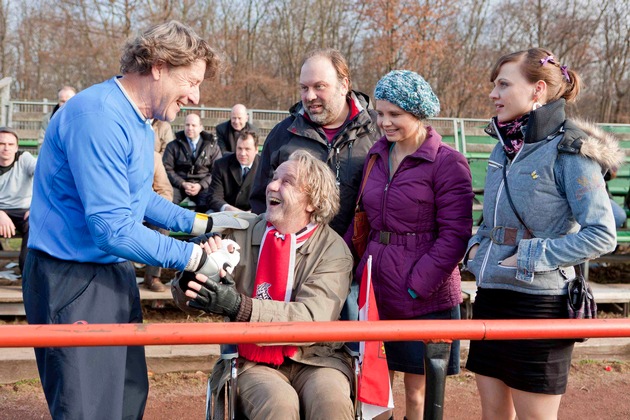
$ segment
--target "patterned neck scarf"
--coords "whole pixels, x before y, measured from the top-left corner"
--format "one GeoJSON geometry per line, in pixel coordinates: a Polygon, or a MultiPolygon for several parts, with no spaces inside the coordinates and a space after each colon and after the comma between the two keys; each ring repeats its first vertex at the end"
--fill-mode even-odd
{"type": "Polygon", "coordinates": [[[506,154],[510,160],[514,158],[523,145],[524,137],[523,129],[527,125],[529,117],[529,112],[511,121],[505,122],[498,122],[497,117],[494,117],[495,123],[498,129],[503,146],[506,154]]]}
{"type": "MultiPolygon", "coordinates": [[[[253,294],[252,298],[264,300],[272,300],[290,303],[294,284],[295,260],[296,252],[313,234],[318,226],[317,224],[310,224],[296,234],[280,234],[269,222],[261,244],[253,294]]],[[[293,356],[298,347],[287,345],[259,346],[255,344],[238,344],[239,354],[247,360],[279,366],[284,362],[284,358],[293,356]]]]}

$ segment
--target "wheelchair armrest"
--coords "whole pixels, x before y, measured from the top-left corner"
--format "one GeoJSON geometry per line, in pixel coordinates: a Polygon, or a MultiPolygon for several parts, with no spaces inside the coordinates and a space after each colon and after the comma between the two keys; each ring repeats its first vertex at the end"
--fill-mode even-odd
{"type": "Polygon", "coordinates": [[[346,344],[345,342],[343,349],[353,358],[358,358],[360,355],[360,344],[357,342],[347,342],[346,344]]]}
{"type": "Polygon", "coordinates": [[[237,345],[233,344],[224,344],[220,345],[220,359],[230,360],[231,359],[237,358],[239,356],[238,349],[237,345]]]}

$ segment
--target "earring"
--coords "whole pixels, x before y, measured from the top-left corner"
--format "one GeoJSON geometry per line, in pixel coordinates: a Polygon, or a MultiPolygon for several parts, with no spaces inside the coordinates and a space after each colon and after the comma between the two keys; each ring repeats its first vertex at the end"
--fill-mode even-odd
{"type": "Polygon", "coordinates": [[[532,107],[532,111],[534,111],[539,108],[543,106],[542,105],[540,102],[536,101],[536,103],[535,101],[532,107]]]}

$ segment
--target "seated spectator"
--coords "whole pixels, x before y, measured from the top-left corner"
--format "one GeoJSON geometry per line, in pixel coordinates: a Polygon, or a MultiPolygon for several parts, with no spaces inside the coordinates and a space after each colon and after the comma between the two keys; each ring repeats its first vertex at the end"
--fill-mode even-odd
{"type": "Polygon", "coordinates": [[[205,131],[198,114],[188,114],[185,120],[185,130],[176,133],[175,140],[167,144],[164,152],[163,161],[169,180],[173,188],[173,202],[178,205],[187,197],[196,204],[195,211],[203,213],[208,209],[207,204],[208,200],[214,162],[222,155],[214,137],[211,133],[205,131]]]}
{"type": "Polygon", "coordinates": [[[11,128],[3,126],[0,130],[0,237],[9,238],[15,236],[16,232],[22,234],[22,242],[19,257],[19,267],[22,273],[26,257],[29,227],[29,211],[31,203],[33,182],[36,160],[29,152],[18,152],[18,134],[11,128]]]}
{"type": "Polygon", "coordinates": [[[216,126],[216,133],[219,146],[223,154],[230,152],[235,152],[236,148],[236,143],[239,136],[239,132],[244,129],[251,131],[256,131],[256,127],[252,124],[248,122],[249,117],[245,106],[241,104],[235,104],[231,111],[231,119],[216,126]]]}
{"type": "Polygon", "coordinates": [[[227,155],[218,160],[214,165],[212,178],[209,208],[213,211],[249,211],[251,207],[249,203],[250,190],[254,180],[259,161],[258,151],[258,134],[254,131],[243,129],[240,133],[236,146],[236,152],[227,155]]]}
{"type": "MultiPolygon", "coordinates": [[[[155,142],[154,149],[154,167],[153,190],[162,197],[170,201],[173,201],[173,189],[170,183],[162,161],[163,155],[166,145],[174,139],[172,128],[169,122],[154,119],[151,125],[154,131],[155,142]]],[[[163,292],[165,289],[161,279],[162,269],[158,266],[145,266],[144,285],[148,289],[155,292],[163,292]]],[[[169,231],[145,222],[146,226],[165,235],[169,235],[169,231]]]]}
{"type": "MultiPolygon", "coordinates": [[[[154,151],[154,174],[152,187],[155,192],[168,201],[172,201],[173,197],[173,189],[170,183],[162,162],[162,156],[156,151],[154,151]]],[[[147,265],[145,268],[144,282],[143,283],[146,288],[155,292],[162,292],[166,290],[161,279],[162,269],[158,266],[151,266],[147,265]]],[[[154,225],[147,223],[145,223],[147,227],[157,231],[164,235],[169,235],[169,231],[154,225]]],[[[156,141],[158,134],[156,130],[156,141]]]]}
{"type": "MultiPolygon", "coordinates": [[[[276,169],[273,179],[267,187],[267,213],[258,215],[247,213],[241,215],[250,221],[248,230],[236,230],[227,236],[240,246],[241,260],[233,272],[236,283],[222,270],[221,282],[209,280],[203,275],[195,277],[186,275],[177,279],[172,288],[176,303],[184,310],[199,309],[212,313],[228,316],[232,321],[249,322],[332,321],[338,320],[349,289],[352,275],[352,255],[341,237],[327,225],[339,209],[339,191],[333,173],[325,164],[305,151],[297,151],[276,169]]],[[[250,419],[300,419],[300,411],[306,419],[353,419],[350,380],[353,376],[350,359],[342,349],[342,343],[309,343],[297,345],[239,345],[238,409],[250,419]]],[[[223,389],[230,372],[229,361],[219,360],[213,370],[211,380],[216,418],[221,415],[223,389]]],[[[221,238],[209,241],[212,252],[222,248],[221,238]]]]}
{"type": "Polygon", "coordinates": [[[39,145],[41,145],[43,142],[48,124],[53,115],[71,98],[76,95],[76,90],[70,86],[64,86],[59,90],[58,95],[58,102],[50,113],[46,114],[42,120],[39,131],[38,138],[39,145]]]}
{"type": "Polygon", "coordinates": [[[614,218],[616,227],[619,228],[623,227],[626,222],[627,218],[626,212],[614,199],[612,195],[609,190],[608,181],[609,181],[617,177],[617,171],[612,170],[607,172],[604,176],[604,180],[606,181],[606,190],[609,196],[614,218]]]}

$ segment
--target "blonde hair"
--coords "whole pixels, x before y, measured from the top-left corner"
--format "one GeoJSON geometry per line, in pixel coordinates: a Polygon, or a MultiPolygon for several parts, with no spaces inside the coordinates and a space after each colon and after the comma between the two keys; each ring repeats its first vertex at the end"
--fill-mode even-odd
{"type": "Polygon", "coordinates": [[[560,64],[551,51],[541,48],[531,48],[531,49],[517,52],[505,55],[499,58],[492,69],[490,81],[494,82],[498,75],[502,65],[512,62],[519,63],[521,72],[525,78],[530,83],[535,83],[541,80],[545,82],[549,93],[548,98],[548,103],[563,98],[569,103],[576,100],[581,88],[581,79],[576,72],[560,64]]]}
{"type": "Polygon", "coordinates": [[[309,197],[310,203],[315,209],[311,215],[310,222],[320,224],[328,224],[332,220],[339,210],[340,204],[339,188],[336,183],[334,175],[332,171],[325,163],[318,159],[308,152],[303,150],[297,150],[291,154],[288,160],[297,162],[297,176],[303,190],[309,197]]]}
{"type": "Polygon", "coordinates": [[[124,47],[120,62],[120,69],[123,74],[136,73],[144,75],[148,74],[153,66],[159,63],[164,63],[172,67],[187,66],[199,60],[204,60],[206,64],[204,79],[214,78],[218,71],[221,63],[221,59],[205,40],[201,38],[189,27],[177,21],[172,21],[152,26],[134,39],[127,42],[124,47]]]}

